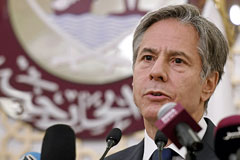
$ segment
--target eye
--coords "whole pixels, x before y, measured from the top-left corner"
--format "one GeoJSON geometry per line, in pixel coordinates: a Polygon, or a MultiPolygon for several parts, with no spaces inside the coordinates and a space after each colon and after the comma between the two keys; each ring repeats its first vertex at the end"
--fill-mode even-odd
{"type": "Polygon", "coordinates": [[[144,60],[149,61],[153,60],[153,56],[149,55],[146,55],[142,58],[144,58],[144,60]]]}
{"type": "Polygon", "coordinates": [[[183,63],[183,60],[179,58],[176,58],[175,57],[174,62],[180,64],[178,63],[183,63]]]}

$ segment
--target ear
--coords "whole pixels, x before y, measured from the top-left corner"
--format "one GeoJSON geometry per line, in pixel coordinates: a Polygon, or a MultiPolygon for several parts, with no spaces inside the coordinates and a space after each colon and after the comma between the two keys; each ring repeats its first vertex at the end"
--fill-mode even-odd
{"type": "Polygon", "coordinates": [[[216,87],[219,79],[219,73],[216,71],[213,72],[207,76],[208,77],[204,80],[203,85],[202,91],[201,100],[204,102],[209,99],[215,90],[216,87]]]}

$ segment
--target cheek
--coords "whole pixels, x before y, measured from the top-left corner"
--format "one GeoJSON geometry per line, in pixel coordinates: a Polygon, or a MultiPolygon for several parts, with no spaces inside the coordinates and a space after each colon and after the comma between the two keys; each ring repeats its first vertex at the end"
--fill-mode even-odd
{"type": "Polygon", "coordinates": [[[140,88],[141,84],[140,86],[141,83],[138,79],[134,78],[133,79],[133,94],[135,99],[139,97],[141,92],[141,86],[140,88]]]}
{"type": "Polygon", "coordinates": [[[190,100],[192,96],[193,97],[199,97],[201,91],[201,87],[200,84],[196,83],[191,83],[195,81],[192,79],[189,80],[186,80],[180,84],[178,86],[178,90],[181,95],[181,96],[186,97],[190,100]]]}
{"type": "Polygon", "coordinates": [[[146,78],[142,72],[142,74],[137,72],[138,71],[134,71],[133,78],[133,88],[135,92],[138,92],[142,87],[145,83],[144,82],[146,78]]]}
{"type": "Polygon", "coordinates": [[[197,83],[191,83],[195,81],[196,82],[195,80],[191,79],[189,82],[189,80],[184,82],[183,83],[178,85],[178,89],[176,89],[177,93],[177,102],[181,103],[185,108],[187,111],[191,113],[195,111],[197,106],[200,104],[201,90],[201,84],[197,83]]]}
{"type": "Polygon", "coordinates": [[[141,95],[141,91],[140,88],[136,88],[140,86],[139,85],[135,85],[137,84],[133,85],[133,96],[134,102],[136,106],[139,110],[142,115],[142,108],[143,108],[141,104],[143,104],[141,95]]]}
{"type": "Polygon", "coordinates": [[[143,98],[142,98],[144,91],[144,90],[146,83],[146,77],[145,79],[143,75],[145,74],[138,74],[135,72],[133,76],[133,92],[134,100],[135,104],[139,107],[142,102],[143,98]]]}

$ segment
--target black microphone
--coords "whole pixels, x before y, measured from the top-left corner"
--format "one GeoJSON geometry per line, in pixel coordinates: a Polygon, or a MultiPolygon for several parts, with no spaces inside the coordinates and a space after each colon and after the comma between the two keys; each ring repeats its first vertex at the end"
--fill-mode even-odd
{"type": "Polygon", "coordinates": [[[104,160],[105,157],[109,150],[114,146],[118,144],[121,138],[122,134],[121,130],[118,128],[113,128],[109,133],[106,138],[107,145],[106,149],[104,153],[100,159],[100,160],[104,160]]]}
{"type": "Polygon", "coordinates": [[[48,128],[47,129],[44,137],[43,140],[41,151],[41,160],[75,160],[76,156],[76,141],[75,134],[73,130],[70,126],[62,124],[56,124],[58,125],[54,125],[48,128]]]}
{"type": "Polygon", "coordinates": [[[203,144],[200,139],[196,133],[197,132],[201,130],[201,128],[195,121],[186,111],[180,104],[177,104],[173,102],[171,102],[166,104],[161,107],[158,113],[158,120],[156,123],[156,125],[160,131],[161,130],[165,135],[167,135],[170,140],[180,149],[183,146],[185,146],[189,152],[187,153],[192,153],[196,151],[200,151],[203,147],[203,144]]]}
{"type": "Polygon", "coordinates": [[[234,115],[225,118],[220,121],[215,129],[215,139],[214,143],[216,155],[218,156],[220,160],[225,160],[229,159],[238,160],[240,159],[240,115],[234,115]]]}
{"type": "Polygon", "coordinates": [[[166,137],[164,133],[159,130],[156,132],[155,139],[154,138],[155,142],[156,146],[157,145],[159,153],[158,151],[159,159],[160,160],[162,160],[162,151],[164,147],[164,145],[165,147],[168,141],[168,138],[166,137]]]}

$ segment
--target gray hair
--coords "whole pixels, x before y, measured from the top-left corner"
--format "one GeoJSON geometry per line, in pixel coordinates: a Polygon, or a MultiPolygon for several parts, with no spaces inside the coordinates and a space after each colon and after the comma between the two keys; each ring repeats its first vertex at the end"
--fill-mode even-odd
{"type": "MultiPolygon", "coordinates": [[[[134,67],[141,41],[146,30],[153,24],[161,20],[172,18],[174,18],[185,24],[189,24],[193,26],[196,30],[198,32],[199,38],[198,51],[201,58],[202,63],[202,67],[201,78],[204,79],[211,73],[216,70],[219,74],[219,80],[220,80],[224,71],[224,66],[226,62],[228,53],[229,51],[227,42],[220,30],[211,22],[201,16],[199,10],[194,6],[189,4],[180,5],[170,6],[151,12],[145,15],[141,20],[135,31],[133,39],[133,65],[134,67]]],[[[205,108],[206,108],[208,100],[205,104],[205,108]]]]}

